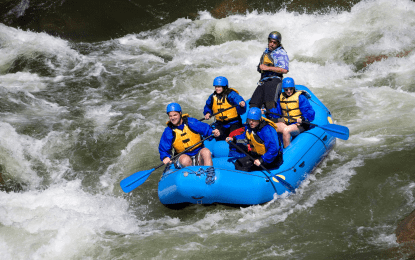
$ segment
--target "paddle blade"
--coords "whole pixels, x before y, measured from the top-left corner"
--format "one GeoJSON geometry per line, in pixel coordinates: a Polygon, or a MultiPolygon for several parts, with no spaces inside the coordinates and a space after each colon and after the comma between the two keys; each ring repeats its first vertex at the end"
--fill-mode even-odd
{"type": "Polygon", "coordinates": [[[276,175],[272,175],[272,177],[276,178],[278,181],[290,191],[295,194],[296,194],[296,191],[295,190],[288,182],[276,175]]]}
{"type": "Polygon", "coordinates": [[[130,192],[145,182],[149,176],[155,169],[155,168],[149,170],[137,172],[124,179],[120,182],[121,189],[126,193],[130,192]]]}
{"type": "Polygon", "coordinates": [[[349,136],[349,129],[346,127],[341,125],[331,124],[327,124],[329,125],[319,126],[319,127],[323,129],[331,135],[337,138],[344,140],[348,140],[349,136]]]}

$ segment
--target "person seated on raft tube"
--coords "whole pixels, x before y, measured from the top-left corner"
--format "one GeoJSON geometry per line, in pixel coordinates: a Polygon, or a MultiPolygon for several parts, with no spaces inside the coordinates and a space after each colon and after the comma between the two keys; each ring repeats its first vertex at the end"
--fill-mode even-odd
{"type": "Polygon", "coordinates": [[[277,124],[278,129],[277,131],[282,134],[283,142],[285,149],[290,144],[292,135],[294,137],[307,130],[311,128],[309,124],[304,124],[303,121],[307,121],[310,122],[314,120],[315,116],[315,112],[308,100],[307,96],[308,94],[304,91],[296,91],[295,87],[295,83],[293,79],[288,77],[283,80],[282,85],[284,91],[280,96],[279,103],[278,107],[270,110],[269,116],[275,118],[280,117],[271,113],[281,114],[286,117],[282,118],[279,118],[277,124]]]}
{"type": "Polygon", "coordinates": [[[229,88],[227,77],[219,76],[214,79],[213,84],[215,91],[209,97],[206,102],[203,113],[206,120],[210,118],[212,114],[215,114],[216,121],[214,127],[220,131],[220,136],[215,139],[217,140],[225,140],[226,137],[229,136],[230,132],[242,127],[242,120],[240,115],[246,112],[245,101],[234,88],[229,88]],[[217,113],[226,109],[235,105],[235,107],[218,114],[217,113]]]}
{"type": "MultiPolygon", "coordinates": [[[[208,136],[212,134],[216,137],[220,134],[219,129],[212,130],[209,124],[201,122],[194,118],[190,118],[188,114],[182,114],[181,106],[176,103],[170,103],[167,107],[166,111],[170,119],[167,123],[167,125],[161,137],[159,147],[160,159],[165,164],[172,163],[171,159],[171,151],[173,147],[176,153],[181,153],[187,148],[194,145],[202,140],[202,136],[208,136]]],[[[180,156],[175,163],[175,168],[182,168],[193,165],[213,166],[210,149],[204,147],[203,143],[200,144],[180,156]]]]}
{"type": "Polygon", "coordinates": [[[232,141],[238,144],[246,142],[248,143],[246,147],[242,147],[256,160],[253,161],[247,156],[237,159],[235,163],[235,170],[250,171],[261,170],[261,164],[266,168],[278,168],[282,163],[282,148],[280,144],[280,140],[276,130],[277,128],[276,124],[270,120],[262,117],[262,111],[258,108],[255,107],[248,110],[246,131],[242,134],[234,137],[227,137],[225,141],[232,141]]]}
{"type": "Polygon", "coordinates": [[[288,73],[289,69],[289,57],[281,44],[282,38],[281,33],[274,31],[268,35],[268,46],[263,53],[256,71],[261,72],[261,77],[257,87],[254,92],[249,103],[250,107],[256,107],[261,108],[264,103],[266,108],[268,110],[276,107],[275,102],[281,93],[281,81],[284,74],[288,73]]]}

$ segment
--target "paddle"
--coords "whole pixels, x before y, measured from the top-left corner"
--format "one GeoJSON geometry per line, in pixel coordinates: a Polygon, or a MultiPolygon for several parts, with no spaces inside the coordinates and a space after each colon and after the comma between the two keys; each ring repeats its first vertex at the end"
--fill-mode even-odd
{"type": "MultiPolygon", "coordinates": [[[[149,170],[141,171],[135,173],[124,179],[120,182],[120,185],[123,191],[126,193],[130,192],[145,182],[151,173],[155,170],[165,165],[164,163],[161,164],[149,170]]],[[[214,135],[212,134],[192,146],[187,148],[182,152],[176,155],[171,158],[171,161],[173,161],[181,155],[186,152],[190,150],[199,144],[212,137],[214,135]]]]}
{"type": "MultiPolygon", "coordinates": [[[[302,121],[302,123],[308,124],[313,126],[321,128],[333,136],[340,139],[344,140],[348,140],[349,136],[349,130],[347,127],[340,125],[335,124],[319,125],[314,124],[307,121],[302,121]]],[[[267,111],[267,113],[276,115],[282,117],[288,118],[289,119],[296,120],[296,119],[289,116],[285,116],[275,113],[267,111]]]]}
{"type": "MultiPolygon", "coordinates": [[[[273,174],[261,164],[260,163],[260,167],[264,170],[267,171],[270,175],[274,177],[289,190],[293,193],[295,194],[296,193],[294,188],[287,182],[278,176],[273,174]]],[[[236,148],[241,152],[248,156],[251,160],[255,161],[255,159],[250,155],[246,152],[231,141],[228,141],[228,143],[232,145],[236,148]]],[[[267,177],[269,178],[268,175],[267,177]]]]}
{"type": "MultiPolygon", "coordinates": [[[[230,107],[218,112],[211,115],[210,116],[209,120],[211,118],[216,115],[228,110],[236,107],[237,106],[232,106],[230,107]]],[[[198,120],[201,121],[208,120],[208,119],[202,118],[198,120]]]]}

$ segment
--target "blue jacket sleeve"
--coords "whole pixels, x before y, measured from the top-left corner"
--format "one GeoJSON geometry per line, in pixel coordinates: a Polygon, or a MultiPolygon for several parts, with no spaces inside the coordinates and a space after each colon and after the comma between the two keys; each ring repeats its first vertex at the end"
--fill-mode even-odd
{"type": "Polygon", "coordinates": [[[207,136],[211,135],[213,130],[212,129],[209,124],[201,122],[194,118],[189,117],[188,120],[188,124],[191,129],[196,132],[203,136],[207,137],[207,136]]]}
{"type": "Polygon", "coordinates": [[[167,157],[171,158],[172,142],[174,137],[171,128],[167,127],[166,127],[162,135],[160,140],[159,147],[160,160],[163,161],[163,159],[167,157]]]}
{"type": "Polygon", "coordinates": [[[211,116],[213,114],[212,107],[212,98],[213,94],[211,94],[207,100],[205,105],[204,108],[203,114],[206,115],[208,112],[211,116]]]}
{"type": "Polygon", "coordinates": [[[308,100],[304,95],[300,95],[299,98],[299,107],[302,114],[305,119],[310,122],[314,120],[315,116],[315,112],[308,100]]]}
{"type": "Polygon", "coordinates": [[[281,108],[279,103],[277,103],[275,108],[272,108],[268,111],[272,113],[270,113],[267,115],[271,118],[280,118],[279,114],[280,116],[282,113],[281,108]]]}
{"type": "Polygon", "coordinates": [[[278,155],[280,148],[278,139],[278,135],[274,128],[268,125],[260,129],[262,130],[258,132],[258,136],[263,140],[267,151],[264,155],[260,156],[265,163],[269,163],[273,162],[278,155]]]}
{"type": "Polygon", "coordinates": [[[239,94],[234,91],[231,91],[228,95],[228,99],[231,105],[236,105],[237,111],[240,116],[246,112],[246,106],[244,107],[242,107],[238,104],[242,101],[244,101],[244,99],[239,94]]]}

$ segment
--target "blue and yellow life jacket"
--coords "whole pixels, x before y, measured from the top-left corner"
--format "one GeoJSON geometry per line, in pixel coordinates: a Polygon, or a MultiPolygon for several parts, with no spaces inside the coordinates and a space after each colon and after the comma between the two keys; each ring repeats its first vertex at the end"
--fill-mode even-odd
{"type": "Polygon", "coordinates": [[[212,110],[213,114],[217,114],[215,116],[216,120],[221,122],[223,123],[227,123],[241,118],[238,114],[236,107],[233,108],[225,111],[223,111],[228,108],[233,106],[234,105],[230,104],[227,98],[228,94],[232,91],[234,91],[239,94],[238,91],[232,88],[227,88],[221,95],[213,94],[212,97],[212,110]],[[219,113],[221,111],[225,112],[219,113]]]}
{"type": "MultiPolygon", "coordinates": [[[[188,125],[188,119],[189,115],[187,114],[183,114],[182,117],[184,126],[183,130],[181,130],[174,126],[171,122],[167,122],[167,125],[172,129],[174,137],[172,143],[173,148],[174,148],[176,153],[180,153],[184,151],[185,149],[194,145],[202,140],[202,138],[200,134],[192,130],[188,125]]],[[[189,152],[194,150],[203,145],[203,143],[200,143],[200,144],[189,150],[189,152]]]]}
{"type": "Polygon", "coordinates": [[[263,127],[267,125],[267,124],[271,126],[277,131],[277,125],[272,121],[268,119],[264,118],[263,117],[256,131],[246,131],[246,137],[249,142],[252,146],[251,145],[252,152],[254,152],[260,155],[264,155],[267,151],[263,140],[255,133],[260,131],[263,127]]]}
{"type": "MultiPolygon", "coordinates": [[[[275,67],[274,62],[274,60],[271,54],[272,52],[265,53],[264,51],[260,59],[260,64],[263,64],[270,67],[275,67]]],[[[283,74],[270,71],[262,71],[261,69],[261,78],[277,76],[281,78],[283,78],[283,74]]],[[[282,46],[281,48],[283,48],[282,46]]]]}
{"type": "Polygon", "coordinates": [[[294,93],[289,97],[287,97],[283,92],[280,96],[280,104],[283,116],[288,116],[294,118],[295,120],[287,118],[284,118],[286,124],[290,124],[295,123],[297,118],[301,118],[302,114],[299,107],[299,96],[304,93],[302,92],[304,91],[297,91],[294,93]]]}

